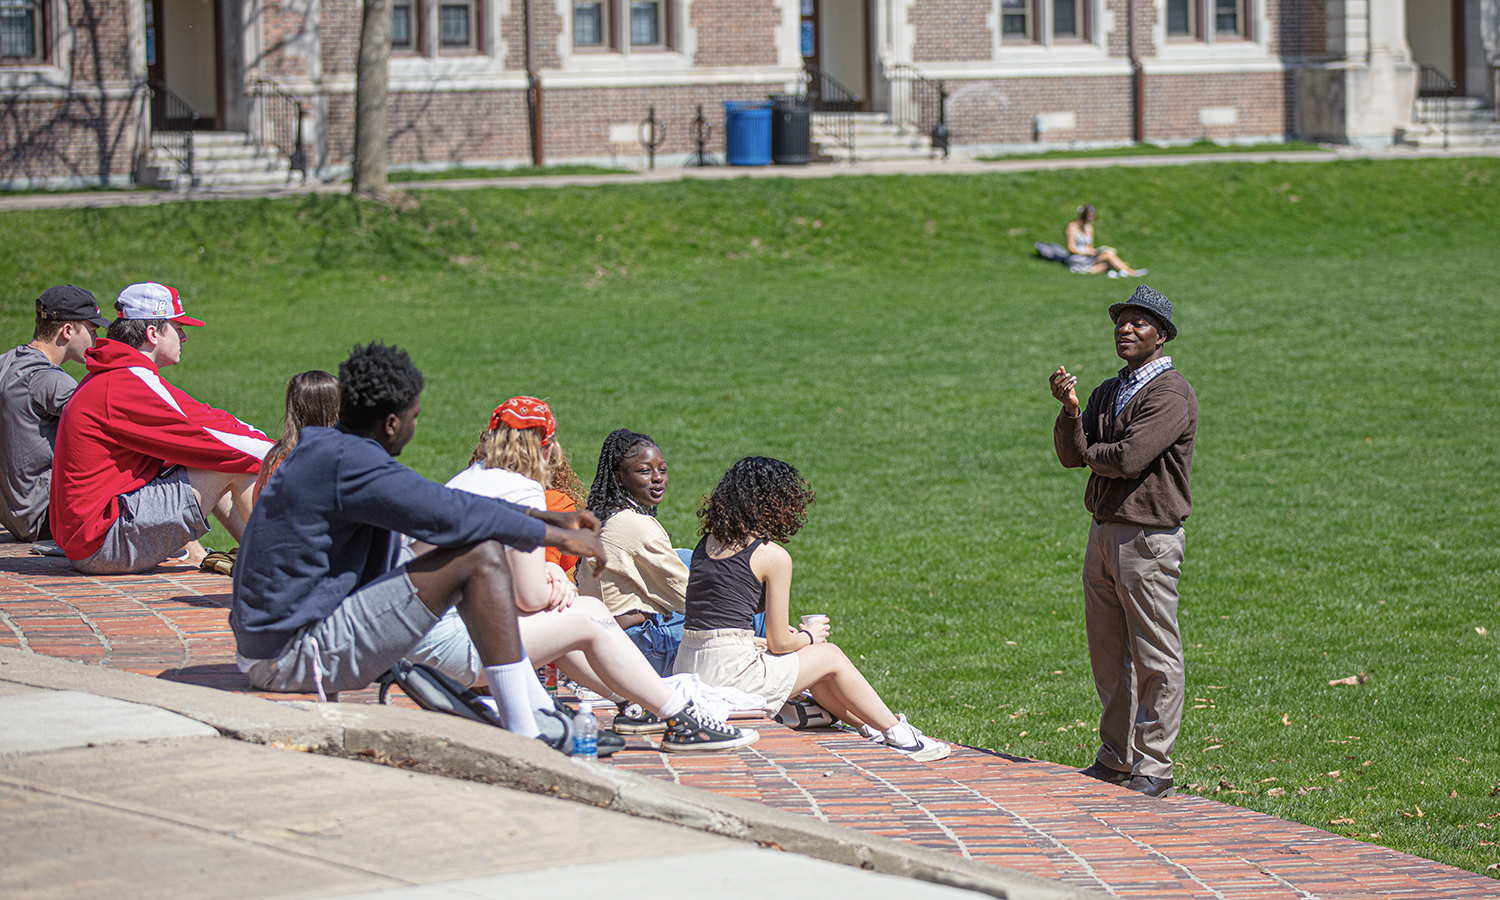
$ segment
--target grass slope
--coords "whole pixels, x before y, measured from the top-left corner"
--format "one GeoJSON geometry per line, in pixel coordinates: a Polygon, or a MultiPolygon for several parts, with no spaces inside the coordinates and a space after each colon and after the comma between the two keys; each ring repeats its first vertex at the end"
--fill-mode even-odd
{"type": "Polygon", "coordinates": [[[1080,766],[1091,759],[1097,713],[1082,627],[1079,570],[1087,529],[1082,472],[1062,470],[1053,455],[1047,373],[1064,363],[1090,388],[1116,369],[1104,307],[1127,296],[1133,283],[1077,276],[1034,258],[1031,242],[1057,239],[1078,202],[1098,204],[1100,242],[1116,246],[1176,303],[1182,335],[1169,350],[1200,396],[1201,416],[1182,600],[1190,698],[1177,753],[1179,782],[1221,799],[1483,872],[1500,858],[1500,745],[1494,733],[1500,582],[1496,397],[1500,346],[1499,161],[1466,160],[1203,166],[975,176],[697,182],[558,190],[422,192],[418,208],[396,213],[330,197],[0,215],[0,254],[10,299],[0,323],[15,342],[28,337],[31,298],[51,283],[74,282],[108,298],[129,282],[153,277],[180,287],[190,312],[208,320],[169,377],[195,395],[275,431],[286,377],[307,367],[334,369],[354,342],[380,338],[409,348],[428,376],[421,427],[404,460],[436,479],[458,470],[493,405],[518,392],[549,398],[586,482],[604,434],[623,425],[655,435],[674,470],[661,518],[680,546],[694,542],[694,503],[736,457],[761,452],[793,461],[819,491],[808,528],[792,542],[795,611],[832,613],[838,639],[891,702],[932,734],[1080,766]],[[1332,687],[1328,681],[1361,672],[1369,683],[1332,687]]]}

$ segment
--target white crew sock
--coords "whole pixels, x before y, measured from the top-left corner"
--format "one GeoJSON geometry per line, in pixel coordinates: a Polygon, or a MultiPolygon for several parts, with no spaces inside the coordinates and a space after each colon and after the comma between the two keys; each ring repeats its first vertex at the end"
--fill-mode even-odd
{"type": "Polygon", "coordinates": [[[497,704],[500,716],[507,730],[526,738],[536,738],[540,734],[535,718],[535,708],[532,703],[526,681],[536,683],[536,674],[528,659],[524,657],[519,662],[485,667],[485,677],[493,698],[497,704]]]}
{"type": "MultiPolygon", "coordinates": [[[[554,699],[548,693],[536,675],[536,670],[532,668],[532,677],[527,680],[527,689],[529,701],[534,709],[540,710],[555,709],[554,699]]],[[[522,662],[530,666],[532,665],[528,659],[523,658],[522,662]]]]}
{"type": "Polygon", "coordinates": [[[674,688],[671,699],[656,712],[659,718],[668,719],[682,712],[689,704],[689,700],[681,690],[674,688]]]}

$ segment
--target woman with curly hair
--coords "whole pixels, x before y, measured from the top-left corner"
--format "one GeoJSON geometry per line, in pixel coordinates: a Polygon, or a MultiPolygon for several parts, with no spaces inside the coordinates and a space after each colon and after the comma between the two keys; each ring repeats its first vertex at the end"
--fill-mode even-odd
{"type": "Polygon", "coordinates": [[[746,457],[732,466],[698,510],[703,536],[695,549],[687,591],[686,625],[675,671],[696,673],[708,684],[728,686],[764,697],[768,712],[779,710],[789,696],[808,690],[820,706],[870,739],[920,761],[942,760],[952,752],[947,745],[929,738],[891,711],[842,650],[828,641],[830,628],[826,617],[791,627],[789,609],[792,559],[782,546],[805,525],[807,508],[816,495],[790,464],[765,457],[746,457]],[[753,614],[766,612],[766,645],[758,645],[751,630],[753,614]]]}
{"type": "Polygon", "coordinates": [[[667,466],[660,448],[649,436],[620,428],[605,439],[586,507],[602,521],[600,537],[606,551],[604,570],[597,576],[586,567],[579,572],[579,591],[601,599],[622,628],[662,676],[670,675],[682,634],[688,568],[672,547],[671,539],[654,516],[668,484],[667,466]]]}
{"type": "MultiPolygon", "coordinates": [[[[511,588],[517,608],[519,634],[529,657],[536,665],[552,662],[579,683],[623,705],[628,702],[636,714],[616,716],[615,729],[621,733],[664,731],[661,748],[670,751],[730,750],[753,742],[759,734],[730,726],[698,710],[692,700],[664,681],[622,632],[599,599],[579,595],[559,565],[546,560],[542,547],[529,552],[505,548],[511,588]]],[[[543,485],[552,483],[552,472],[562,459],[553,415],[545,401],[525,396],[512,398],[496,408],[472,456],[471,465],[447,483],[447,487],[535,508],[545,507],[543,485]]],[[[470,687],[483,678],[477,652],[456,612],[450,611],[405,658],[432,666],[470,687]]],[[[420,555],[431,548],[413,543],[411,551],[420,555]]],[[[542,690],[533,678],[527,689],[542,690]]]]}

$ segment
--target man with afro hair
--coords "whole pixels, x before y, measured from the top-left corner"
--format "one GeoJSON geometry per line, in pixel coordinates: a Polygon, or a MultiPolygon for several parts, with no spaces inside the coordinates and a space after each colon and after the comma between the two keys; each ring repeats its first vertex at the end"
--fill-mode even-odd
{"type": "Polygon", "coordinates": [[[564,513],[533,509],[448,488],[424,478],[395,459],[415,433],[424,378],[404,351],[377,342],[355,348],[339,369],[340,415],[335,428],[306,427],[298,444],[265,487],[248,523],[234,570],[234,598],[230,621],[237,640],[239,666],[259,690],[328,693],[365,687],[400,660],[450,608],[456,606],[475,644],[506,729],[526,737],[543,737],[558,747],[565,733],[521,646],[502,543],[527,551],[543,545],[602,561],[597,519],[589,512],[564,513]],[[401,533],[439,548],[404,565],[397,565],[401,533]]]}

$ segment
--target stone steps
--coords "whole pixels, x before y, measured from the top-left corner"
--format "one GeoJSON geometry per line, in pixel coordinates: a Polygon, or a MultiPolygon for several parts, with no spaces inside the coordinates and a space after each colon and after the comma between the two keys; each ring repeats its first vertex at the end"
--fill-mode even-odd
{"type": "Polygon", "coordinates": [[[1415,121],[1398,126],[1396,136],[1397,144],[1424,149],[1493,146],[1500,146],[1500,125],[1496,108],[1486,106],[1481,99],[1472,97],[1418,97],[1415,106],[1415,121]]]}
{"type": "Polygon", "coordinates": [[[201,131],[193,133],[193,173],[187,173],[177,155],[166,146],[153,146],[140,179],[144,183],[176,190],[207,187],[223,187],[283,184],[291,180],[292,174],[287,160],[272,147],[256,144],[246,133],[201,131]]]}
{"type": "Polygon", "coordinates": [[[852,160],[849,149],[840,144],[836,128],[839,114],[815,113],[811,116],[812,140],[817,154],[834,161],[930,159],[935,155],[929,136],[891,122],[887,113],[849,113],[852,119],[854,152],[852,160]]]}

